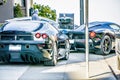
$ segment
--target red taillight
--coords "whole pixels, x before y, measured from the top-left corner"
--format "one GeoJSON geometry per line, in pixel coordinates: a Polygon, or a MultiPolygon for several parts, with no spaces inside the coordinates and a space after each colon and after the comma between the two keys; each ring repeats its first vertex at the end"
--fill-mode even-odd
{"type": "Polygon", "coordinates": [[[41,36],[41,34],[40,33],[36,33],[35,36],[36,38],[40,38],[41,36]]]}
{"type": "Polygon", "coordinates": [[[90,32],[89,36],[91,37],[89,38],[93,38],[97,35],[96,34],[95,32],[90,32]]]}
{"type": "Polygon", "coordinates": [[[42,38],[44,39],[48,37],[47,34],[42,34],[42,38]]]}
{"type": "Polygon", "coordinates": [[[38,38],[42,37],[44,39],[48,37],[47,34],[43,33],[44,34],[37,33],[36,32],[35,37],[38,38]]]}

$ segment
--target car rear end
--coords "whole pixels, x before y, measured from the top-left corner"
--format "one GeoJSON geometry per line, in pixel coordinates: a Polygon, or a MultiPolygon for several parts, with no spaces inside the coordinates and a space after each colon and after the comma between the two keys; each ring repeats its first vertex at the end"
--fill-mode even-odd
{"type": "MultiPolygon", "coordinates": [[[[71,46],[74,46],[74,49],[79,50],[84,50],[85,48],[85,35],[84,31],[73,31],[70,33],[69,31],[69,36],[72,36],[72,39],[74,43],[75,44],[71,46]]],[[[90,51],[94,50],[97,49],[95,50],[99,49],[101,39],[101,35],[103,34],[99,33],[95,33],[94,31],[90,31],[89,34],[89,47],[90,51]]]]}
{"type": "MultiPolygon", "coordinates": [[[[75,45],[75,49],[79,49],[77,50],[81,49],[85,49],[85,34],[81,32],[82,33],[77,33],[73,34],[74,44],[75,45]]],[[[89,41],[89,48],[92,49],[94,48],[93,43],[93,42],[90,38],[89,41]]]]}
{"type": "Polygon", "coordinates": [[[17,31],[13,30],[15,31],[4,31],[0,32],[0,60],[4,62],[25,62],[40,63],[38,62],[43,61],[51,59],[50,56],[49,52],[52,51],[52,42],[48,35],[46,33],[30,32],[26,30],[27,31],[17,31]]]}

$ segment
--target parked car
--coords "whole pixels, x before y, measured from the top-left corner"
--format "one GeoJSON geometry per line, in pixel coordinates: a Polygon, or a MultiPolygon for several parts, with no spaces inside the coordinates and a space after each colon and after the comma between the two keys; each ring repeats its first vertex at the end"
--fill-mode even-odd
{"type": "MultiPolygon", "coordinates": [[[[62,18],[62,16],[58,18],[58,22],[59,24],[58,29],[63,33],[67,35],[67,34],[69,31],[73,31],[74,29],[78,27],[78,25],[75,25],[74,22],[73,16],[63,16],[62,18]]],[[[71,38],[70,36],[69,39],[71,47],[70,49],[73,49],[73,44],[74,44],[72,39],[71,38]]]]}
{"type": "MultiPolygon", "coordinates": [[[[110,51],[115,49],[115,43],[114,45],[115,41],[115,32],[119,31],[120,27],[118,24],[110,22],[103,22],[95,21],[97,22],[93,22],[89,23],[89,47],[90,52],[95,52],[97,54],[103,54],[105,55],[110,53],[110,51]]],[[[73,31],[70,31],[68,34],[72,39],[74,43],[74,45],[73,45],[75,49],[85,49],[85,25],[81,25],[81,26],[73,31]]]]}
{"type": "Polygon", "coordinates": [[[58,29],[47,22],[45,21],[10,21],[12,22],[5,23],[0,30],[0,60],[4,62],[25,62],[36,63],[40,63],[42,60],[44,63],[44,65],[48,65],[52,66],[56,65],[58,59],[63,59],[67,60],[69,57],[69,40],[67,35],[60,33],[58,29]]]}

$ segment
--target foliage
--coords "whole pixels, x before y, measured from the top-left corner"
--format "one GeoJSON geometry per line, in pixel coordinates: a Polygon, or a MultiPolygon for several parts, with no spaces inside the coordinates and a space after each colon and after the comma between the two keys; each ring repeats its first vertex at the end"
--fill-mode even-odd
{"type": "Polygon", "coordinates": [[[8,0],[3,0],[4,3],[8,2],[6,1],[8,0]]]}
{"type": "Polygon", "coordinates": [[[23,13],[21,8],[19,4],[15,4],[17,5],[14,7],[14,17],[23,17],[23,13]]]}
{"type": "Polygon", "coordinates": [[[0,23],[0,28],[2,25],[2,23],[0,23]]]}
{"type": "Polygon", "coordinates": [[[53,20],[56,20],[56,10],[52,10],[48,5],[46,6],[38,4],[34,4],[33,7],[34,9],[38,9],[39,11],[39,16],[45,17],[53,20]]]}
{"type": "Polygon", "coordinates": [[[6,0],[1,0],[0,3],[0,5],[2,5],[8,1],[6,0]]]}

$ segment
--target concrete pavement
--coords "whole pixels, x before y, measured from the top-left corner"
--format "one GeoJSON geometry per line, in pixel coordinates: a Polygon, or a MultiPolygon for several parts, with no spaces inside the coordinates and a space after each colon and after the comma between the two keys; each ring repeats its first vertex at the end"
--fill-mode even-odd
{"type": "Polygon", "coordinates": [[[113,73],[116,79],[119,80],[120,80],[120,70],[118,70],[117,63],[117,56],[114,54],[110,54],[112,55],[104,56],[104,58],[107,64],[113,73]]]}
{"type": "Polygon", "coordinates": [[[91,54],[89,56],[89,61],[90,59],[89,66],[89,78],[86,78],[86,68],[85,57],[85,53],[84,53],[78,52],[80,53],[70,53],[70,57],[67,61],[65,60],[60,60],[56,66],[45,66],[41,64],[32,65],[30,64],[12,64],[0,64],[0,80],[120,80],[119,74],[120,76],[120,72],[118,69],[117,71],[116,59],[115,54],[111,54],[106,56],[91,54]]]}
{"type": "Polygon", "coordinates": [[[53,67],[47,67],[39,68],[38,66],[36,67],[32,66],[28,69],[27,70],[19,79],[20,80],[90,80],[88,79],[95,80],[117,80],[115,76],[113,74],[106,61],[103,56],[99,55],[90,54],[89,61],[90,59],[89,66],[89,78],[86,78],[86,71],[85,58],[85,54],[83,53],[72,53],[74,54],[70,54],[70,56],[69,60],[62,62],[64,61],[59,61],[57,66],[53,67]]]}
{"type": "Polygon", "coordinates": [[[29,66],[23,64],[19,65],[20,64],[16,65],[12,64],[11,65],[7,64],[8,65],[1,63],[0,64],[0,80],[18,80],[19,77],[27,70],[29,66]]]}

